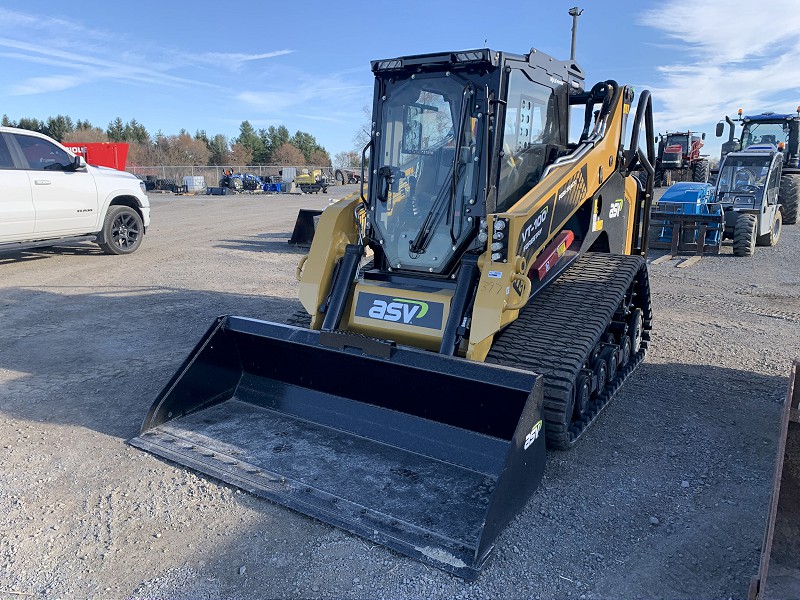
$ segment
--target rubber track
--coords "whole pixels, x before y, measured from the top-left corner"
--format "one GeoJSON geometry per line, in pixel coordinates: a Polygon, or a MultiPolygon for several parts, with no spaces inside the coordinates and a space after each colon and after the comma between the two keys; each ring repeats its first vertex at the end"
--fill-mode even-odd
{"type": "Polygon", "coordinates": [[[485,362],[517,367],[544,375],[544,414],[547,443],[552,448],[565,449],[574,445],[619,389],[624,381],[645,357],[652,321],[650,290],[645,261],[641,257],[605,254],[587,254],[582,257],[546,289],[529,302],[517,319],[498,335],[485,362]],[[586,415],[579,421],[573,421],[569,428],[564,425],[564,414],[571,402],[572,389],[578,373],[609,326],[617,309],[634,280],[638,281],[637,295],[633,301],[634,307],[643,309],[643,336],[640,350],[592,402],[586,415]]]}

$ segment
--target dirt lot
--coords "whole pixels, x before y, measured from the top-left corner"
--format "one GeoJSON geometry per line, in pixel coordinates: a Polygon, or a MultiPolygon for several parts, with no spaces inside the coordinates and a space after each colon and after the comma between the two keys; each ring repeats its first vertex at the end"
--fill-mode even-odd
{"type": "Polygon", "coordinates": [[[498,598],[607,597],[742,598],[757,567],[772,474],[778,418],[791,359],[800,355],[800,226],[787,227],[777,249],[758,248],[753,259],[734,258],[729,251],[682,270],[669,263],[651,266],[656,321],[650,355],[575,451],[550,454],[543,485],[503,535],[480,580],[470,584],[299,514],[207,479],[128,446],[152,401],[217,315],[236,314],[283,322],[297,307],[294,272],[301,253],[285,244],[299,207],[318,208],[356,186],[346,186],[318,196],[152,197],[154,222],[140,250],[130,257],[105,257],[90,244],[0,256],[0,461],[0,598],[498,598]]]}

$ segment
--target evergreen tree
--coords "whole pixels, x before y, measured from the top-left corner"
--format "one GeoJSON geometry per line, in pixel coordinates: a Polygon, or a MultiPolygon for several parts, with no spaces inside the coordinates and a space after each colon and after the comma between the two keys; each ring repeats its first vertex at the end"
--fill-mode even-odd
{"type": "Polygon", "coordinates": [[[234,141],[250,151],[250,160],[257,156],[264,156],[264,151],[261,139],[252,126],[249,121],[245,120],[240,124],[240,136],[234,141]]]}
{"type": "Polygon", "coordinates": [[[115,142],[121,142],[125,141],[125,126],[119,116],[114,121],[110,122],[106,132],[110,141],[115,142]]]}
{"type": "Polygon", "coordinates": [[[59,115],[55,117],[48,117],[45,128],[45,133],[49,136],[58,141],[61,142],[65,139],[65,137],[74,131],[74,125],[72,119],[68,116],[59,115]]]}

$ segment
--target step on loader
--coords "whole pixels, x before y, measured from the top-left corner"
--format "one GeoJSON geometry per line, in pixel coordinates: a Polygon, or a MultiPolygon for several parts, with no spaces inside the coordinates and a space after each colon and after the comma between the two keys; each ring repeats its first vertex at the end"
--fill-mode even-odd
{"type": "Polygon", "coordinates": [[[465,578],[477,578],[504,526],[524,507],[542,479],[547,449],[573,447],[645,355],[653,318],[645,259],[655,160],[650,92],[634,90],[609,80],[584,89],[584,74],[575,61],[559,61],[533,49],[525,56],[480,49],[400,57],[371,63],[375,79],[371,139],[361,156],[372,172],[357,196],[328,206],[320,217],[309,252],[298,267],[299,297],[304,308],[288,325],[226,315],[215,322],[156,400],[132,444],[465,578]],[[584,127],[569,136],[570,111],[579,111],[584,127]]]}

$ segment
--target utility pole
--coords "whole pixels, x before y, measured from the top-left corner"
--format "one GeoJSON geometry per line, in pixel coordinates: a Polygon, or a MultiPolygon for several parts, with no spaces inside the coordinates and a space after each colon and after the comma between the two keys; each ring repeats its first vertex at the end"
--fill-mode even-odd
{"type": "Polygon", "coordinates": [[[578,7],[574,7],[569,10],[569,15],[573,18],[571,47],[570,60],[573,61],[575,60],[576,52],[576,45],[577,25],[578,17],[583,13],[583,9],[579,9],[578,7]]]}

